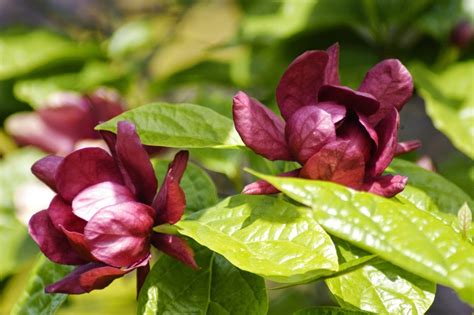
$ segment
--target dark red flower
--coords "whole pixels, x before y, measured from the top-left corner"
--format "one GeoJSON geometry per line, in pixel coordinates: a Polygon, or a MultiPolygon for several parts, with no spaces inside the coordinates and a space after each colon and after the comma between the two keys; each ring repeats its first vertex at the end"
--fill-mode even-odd
{"type": "MultiPolygon", "coordinates": [[[[306,178],[332,181],[352,188],[371,192],[388,197],[396,194],[404,188],[407,178],[399,175],[381,175],[390,163],[395,155],[405,153],[415,149],[421,144],[417,141],[398,143],[397,132],[399,125],[399,112],[411,96],[413,89],[412,79],[406,68],[398,60],[392,59],[385,60],[374,66],[367,74],[358,90],[354,90],[340,85],[338,70],[339,47],[336,43],[326,51],[307,51],[294,60],[283,75],[276,90],[276,99],[285,122],[255,99],[248,96],[243,92],[239,92],[233,99],[233,115],[236,128],[246,145],[255,152],[271,160],[298,161],[303,167],[279,176],[297,176],[306,178]]],[[[244,192],[250,194],[266,194],[279,192],[276,188],[264,181],[258,181],[245,187],[244,192]]]]}
{"type": "Polygon", "coordinates": [[[30,112],[18,113],[10,116],[6,123],[6,129],[13,137],[19,145],[31,145],[39,148],[46,152],[63,156],[71,152],[81,144],[80,142],[91,140],[100,139],[100,134],[93,129],[99,123],[110,119],[122,113],[124,109],[124,105],[118,94],[112,91],[101,88],[90,94],[83,95],[79,95],[71,93],[60,93],[56,94],[43,106],[35,112],[30,112]]]}
{"type": "Polygon", "coordinates": [[[180,151],[170,165],[163,183],[157,193],[157,181],[147,153],[143,147],[132,123],[123,121],[118,123],[117,135],[107,132],[102,133],[113,155],[100,148],[86,148],[75,151],[63,158],[51,155],[40,160],[33,165],[32,170],[35,175],[57,193],[48,209],[36,213],[29,222],[29,232],[44,254],[52,261],[60,264],[79,265],[73,272],[63,279],[47,287],[46,292],[78,294],[105,287],[115,279],[138,268],[138,287],[140,287],[149,269],[150,245],[196,269],[192,251],[185,241],[177,236],[158,233],[152,230],[154,226],[167,223],[174,224],[181,218],[185,208],[185,197],[179,183],[186,167],[188,156],[188,151],[180,151]]]}

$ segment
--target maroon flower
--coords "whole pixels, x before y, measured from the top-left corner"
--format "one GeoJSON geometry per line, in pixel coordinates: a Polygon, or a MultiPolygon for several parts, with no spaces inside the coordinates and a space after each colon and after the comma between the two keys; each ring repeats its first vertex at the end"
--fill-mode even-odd
{"type": "Polygon", "coordinates": [[[47,287],[46,292],[78,294],[105,287],[115,279],[138,268],[138,288],[140,288],[149,269],[150,245],[154,245],[158,249],[192,267],[196,268],[192,250],[185,241],[174,235],[163,234],[152,231],[154,226],[167,223],[174,224],[180,219],[185,208],[185,197],[179,183],[186,167],[188,156],[188,151],[180,151],[170,165],[163,184],[157,194],[157,181],[146,151],[143,147],[132,123],[124,121],[118,123],[117,135],[106,132],[102,133],[113,155],[100,148],[86,148],[75,151],[63,158],[51,155],[44,158],[35,163],[32,168],[33,173],[57,193],[48,209],[36,213],[29,222],[29,232],[44,254],[52,261],[60,264],[81,265],[63,279],[47,287]]]}
{"type": "Polygon", "coordinates": [[[6,129],[13,137],[19,145],[31,145],[39,148],[49,153],[58,154],[63,156],[73,151],[78,145],[80,141],[98,139],[100,139],[100,134],[93,129],[99,123],[110,119],[122,113],[124,109],[124,105],[117,93],[101,88],[90,94],[83,96],[71,93],[60,93],[56,94],[42,107],[35,112],[18,113],[10,116],[6,123],[6,129]]]}
{"type": "MultiPolygon", "coordinates": [[[[233,99],[233,114],[236,127],[245,144],[255,152],[271,160],[298,161],[303,167],[281,175],[332,181],[355,189],[367,191],[385,196],[392,196],[403,190],[408,178],[401,176],[381,175],[390,163],[395,155],[405,153],[415,149],[420,145],[418,141],[397,143],[397,130],[399,126],[399,111],[412,95],[413,87],[412,79],[406,68],[397,60],[393,59],[384,60],[370,70],[357,91],[339,85],[338,63],[339,47],[336,43],[326,51],[307,51],[294,60],[282,77],[276,91],[276,99],[285,122],[258,101],[240,91],[233,99]]],[[[244,192],[250,194],[266,194],[279,192],[276,188],[264,181],[258,181],[245,187],[244,192]]]]}

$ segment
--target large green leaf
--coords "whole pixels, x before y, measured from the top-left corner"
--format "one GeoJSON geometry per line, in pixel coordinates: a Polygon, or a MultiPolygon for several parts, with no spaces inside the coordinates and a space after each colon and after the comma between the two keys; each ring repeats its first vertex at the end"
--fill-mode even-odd
{"type": "MultiPolygon", "coordinates": [[[[385,261],[382,261],[377,263],[366,265],[353,271],[340,276],[327,279],[326,284],[338,301],[340,305],[349,309],[355,308],[380,314],[425,314],[425,313],[434,300],[435,284],[414,275],[385,261]]],[[[338,239],[335,240],[340,256],[343,260],[352,261],[360,257],[365,257],[368,253],[353,246],[347,242],[338,239]]]]}
{"type": "MultiPolygon", "coordinates": [[[[218,199],[215,185],[209,176],[203,169],[192,163],[189,162],[182,179],[180,185],[182,187],[186,197],[186,209],[192,211],[200,210],[211,206],[217,203],[218,199]]],[[[159,183],[163,183],[163,179],[166,173],[170,161],[162,160],[153,160],[153,166],[159,183]]]]}
{"type": "Polygon", "coordinates": [[[143,143],[148,145],[191,148],[195,148],[214,147],[214,148],[240,146],[243,144],[233,125],[232,120],[213,111],[205,107],[189,104],[152,103],[126,112],[98,126],[97,129],[115,131],[117,122],[123,120],[128,120],[132,122],[137,126],[137,130],[143,143]]]}
{"type": "Polygon", "coordinates": [[[237,195],[226,199],[215,206],[192,214],[176,224],[180,233],[192,238],[201,244],[222,255],[238,268],[257,274],[277,282],[290,283],[306,280],[321,274],[329,273],[338,269],[337,256],[334,246],[330,238],[312,217],[310,210],[303,207],[297,207],[287,202],[266,196],[237,195]]]}
{"type": "Polygon", "coordinates": [[[72,270],[73,266],[59,265],[51,262],[42,256],[39,260],[31,275],[28,286],[24,292],[19,298],[17,303],[12,310],[11,315],[47,315],[54,314],[55,312],[67,298],[67,294],[46,294],[43,289],[48,285],[64,277],[72,270]]]}
{"type": "Polygon", "coordinates": [[[415,64],[409,68],[414,77],[418,91],[425,101],[426,111],[433,121],[435,127],[444,133],[458,149],[474,160],[474,147],[473,143],[474,131],[474,93],[471,92],[474,90],[474,61],[456,63],[441,74],[436,74],[427,69],[423,64],[415,64]]]}
{"type": "Polygon", "coordinates": [[[306,309],[301,310],[294,313],[292,314],[295,315],[360,315],[375,314],[369,312],[354,310],[337,307],[327,306],[319,306],[321,307],[317,307],[306,309]]]}
{"type": "Polygon", "coordinates": [[[195,258],[200,270],[194,270],[170,257],[164,255],[156,262],[146,280],[140,293],[138,310],[137,314],[243,314],[266,314],[268,307],[268,300],[264,280],[258,276],[238,269],[221,256],[203,247],[199,247],[195,252],[195,258]]]}
{"type": "Polygon", "coordinates": [[[27,235],[26,227],[19,222],[14,216],[11,211],[0,209],[0,244],[2,244],[2,251],[0,269],[0,280],[15,271],[20,263],[20,250],[27,235]]]}
{"type": "MultiPolygon", "coordinates": [[[[399,159],[394,159],[387,171],[390,173],[399,174],[407,176],[409,185],[417,188],[425,192],[437,206],[440,211],[456,215],[463,203],[467,202],[472,209],[474,209],[474,201],[463,190],[443,177],[433,172],[424,169],[413,163],[399,159]]],[[[409,192],[402,192],[401,195],[407,194],[409,192]]]]}
{"type": "Polygon", "coordinates": [[[442,284],[454,288],[463,299],[474,305],[474,246],[465,240],[449,226],[428,212],[419,209],[409,204],[404,204],[369,193],[355,191],[334,183],[293,178],[282,178],[257,174],[261,178],[265,179],[293,199],[312,208],[314,216],[326,231],[363,249],[376,254],[397,266],[433,282],[442,284]]]}
{"type": "Polygon", "coordinates": [[[67,63],[84,60],[91,57],[100,55],[99,49],[95,45],[89,44],[79,44],[73,41],[53,33],[42,30],[37,30],[22,33],[6,34],[0,34],[0,80],[6,79],[25,74],[43,67],[67,63]]]}

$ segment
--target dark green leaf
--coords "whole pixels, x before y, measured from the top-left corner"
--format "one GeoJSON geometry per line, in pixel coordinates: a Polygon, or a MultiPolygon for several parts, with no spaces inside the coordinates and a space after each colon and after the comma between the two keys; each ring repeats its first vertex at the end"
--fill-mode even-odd
{"type": "Polygon", "coordinates": [[[139,297],[137,314],[204,314],[266,314],[268,306],[267,294],[264,280],[258,276],[238,269],[221,256],[214,253],[203,247],[196,247],[195,254],[196,261],[200,268],[199,270],[194,270],[170,257],[164,255],[156,262],[146,280],[139,297]]]}
{"type": "MultiPolygon", "coordinates": [[[[189,162],[180,184],[185,193],[186,199],[186,209],[192,211],[200,210],[211,206],[217,203],[218,199],[215,185],[209,176],[203,169],[192,163],[189,162]]],[[[170,161],[160,160],[153,160],[153,164],[157,178],[159,183],[163,183],[163,179],[170,161]]]]}
{"type": "Polygon", "coordinates": [[[67,298],[67,294],[46,294],[44,291],[45,287],[50,284],[59,280],[73,270],[73,266],[59,265],[51,262],[42,256],[39,260],[31,275],[28,286],[15,305],[12,310],[11,315],[47,315],[54,314],[55,312],[67,298]]]}
{"type": "Polygon", "coordinates": [[[123,120],[128,120],[132,122],[137,126],[137,130],[143,143],[148,145],[190,148],[200,148],[209,147],[218,148],[240,146],[243,144],[233,125],[232,120],[209,109],[198,105],[186,104],[152,103],[126,112],[98,126],[97,129],[102,130],[107,130],[115,132],[117,122],[123,120]]]}
{"type": "Polygon", "coordinates": [[[314,216],[326,231],[363,249],[376,254],[397,266],[433,282],[452,287],[457,291],[461,298],[474,305],[474,246],[465,240],[449,226],[431,214],[408,204],[404,204],[372,194],[364,192],[358,192],[330,182],[317,181],[293,178],[281,178],[259,174],[255,174],[269,182],[293,199],[312,208],[314,216]]]}
{"type": "Polygon", "coordinates": [[[320,306],[322,307],[317,307],[301,310],[294,313],[292,314],[295,315],[360,315],[375,314],[369,312],[354,310],[346,309],[338,307],[324,306],[320,306]]]}
{"type": "Polygon", "coordinates": [[[201,244],[222,255],[238,268],[257,274],[277,282],[289,283],[303,281],[338,269],[337,258],[335,248],[330,238],[312,217],[310,210],[302,207],[297,207],[285,201],[265,196],[238,195],[226,199],[215,206],[192,214],[176,224],[180,233],[192,238],[201,244]]]}

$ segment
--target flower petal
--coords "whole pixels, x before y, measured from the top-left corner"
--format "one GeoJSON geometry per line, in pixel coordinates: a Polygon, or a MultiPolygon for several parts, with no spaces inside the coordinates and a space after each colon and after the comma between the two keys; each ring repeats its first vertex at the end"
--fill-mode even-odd
{"type": "Polygon", "coordinates": [[[153,208],[156,209],[156,213],[155,224],[161,224],[165,223],[174,224],[180,220],[184,212],[186,205],[185,195],[178,182],[171,176],[167,175],[165,181],[161,187],[154,204],[153,203],[153,208]]]}
{"type": "Polygon", "coordinates": [[[294,113],[288,121],[285,130],[287,139],[292,155],[303,165],[308,159],[322,148],[327,142],[335,139],[336,135],[335,127],[331,115],[327,112],[315,106],[304,106],[294,113]]]}
{"type": "Polygon", "coordinates": [[[243,92],[238,92],[233,99],[233,114],[235,126],[245,144],[255,152],[271,160],[291,160],[292,158],[285,141],[284,132],[285,127],[283,121],[270,110],[255,99],[248,96],[243,92]]]}
{"type": "Polygon", "coordinates": [[[67,201],[72,201],[76,195],[84,189],[95,184],[106,181],[110,181],[122,184],[123,180],[113,158],[105,151],[99,148],[85,148],[73,152],[65,157],[58,169],[56,180],[56,187],[60,195],[67,201]]]}
{"type": "Polygon", "coordinates": [[[338,104],[334,102],[321,102],[317,104],[317,107],[327,112],[331,115],[333,124],[337,124],[342,121],[345,117],[347,111],[345,106],[338,104]]]}
{"type": "Polygon", "coordinates": [[[187,164],[189,159],[189,152],[185,150],[180,150],[175,156],[173,160],[168,167],[167,176],[169,176],[176,180],[179,183],[186,169],[187,164]]]}
{"type": "Polygon", "coordinates": [[[125,121],[120,121],[117,126],[117,134],[116,151],[123,177],[127,186],[135,195],[139,201],[147,204],[151,204],[156,193],[157,189],[157,182],[153,168],[147,153],[142,144],[136,132],[135,126],[131,122],[125,121]]]}
{"type": "Polygon", "coordinates": [[[90,249],[85,238],[84,234],[76,232],[70,231],[61,226],[61,229],[67,238],[70,244],[74,250],[80,257],[86,261],[97,261],[97,259],[90,253],[90,249]]]}
{"type": "Polygon", "coordinates": [[[371,123],[375,125],[379,121],[389,114],[392,108],[396,108],[399,112],[404,105],[410,98],[413,92],[413,81],[409,72],[399,60],[395,59],[387,59],[377,64],[371,69],[367,73],[358,91],[369,93],[375,97],[380,103],[380,108],[370,119],[371,123]]]}
{"type": "Polygon", "coordinates": [[[47,256],[51,261],[62,264],[72,265],[76,265],[84,263],[84,261],[72,248],[64,234],[55,228],[48,215],[47,209],[38,212],[32,216],[29,222],[29,234],[38,245],[45,256],[47,256]]]}
{"type": "Polygon", "coordinates": [[[191,247],[187,243],[186,241],[175,235],[164,234],[160,233],[153,232],[151,239],[151,243],[159,250],[172,257],[195,269],[199,268],[196,263],[194,259],[194,253],[191,247]]]}
{"type": "Polygon", "coordinates": [[[412,141],[400,142],[397,145],[395,156],[407,153],[417,149],[422,146],[421,141],[417,140],[410,140],[412,141]]]}
{"type": "Polygon", "coordinates": [[[149,235],[153,226],[153,218],[154,210],[149,206],[136,202],[124,202],[124,203],[113,205],[102,209],[91,218],[84,230],[84,234],[87,242],[91,250],[91,254],[99,260],[110,265],[118,267],[125,267],[129,266],[145,257],[149,254],[149,235]]]}
{"type": "Polygon", "coordinates": [[[318,100],[318,95],[320,87],[325,83],[325,73],[329,58],[328,52],[315,50],[305,52],[294,60],[283,75],[278,85],[276,92],[276,99],[281,113],[285,120],[288,120],[299,108],[316,104],[318,100]]]}
{"type": "Polygon", "coordinates": [[[391,112],[377,125],[375,129],[378,135],[379,145],[368,166],[367,172],[369,176],[374,177],[381,175],[386,168],[392,161],[396,151],[398,136],[397,131],[399,124],[399,112],[394,108],[392,108],[391,112]]]}
{"type": "Polygon", "coordinates": [[[309,159],[303,167],[299,175],[305,178],[330,181],[356,189],[358,189],[362,183],[364,178],[364,172],[365,166],[363,153],[354,148],[350,140],[336,140],[326,145],[309,159]]]}
{"type": "Polygon", "coordinates": [[[102,289],[106,287],[114,280],[121,277],[131,270],[121,270],[121,269],[94,262],[79,267],[67,276],[59,281],[46,287],[46,293],[56,293],[77,294],[86,293],[96,289],[102,289]]]}
{"type": "Polygon", "coordinates": [[[120,114],[124,111],[125,106],[123,102],[118,93],[117,93],[112,90],[103,88],[100,88],[95,91],[87,96],[90,106],[93,117],[96,124],[101,122],[106,121],[120,114]]]}
{"type": "Polygon", "coordinates": [[[56,191],[56,175],[60,164],[64,158],[52,155],[49,155],[35,162],[31,168],[32,173],[39,179],[48,186],[54,191],[56,191]]]}
{"type": "MultiPolygon", "coordinates": [[[[269,183],[263,180],[259,180],[250,184],[246,185],[242,191],[242,193],[247,194],[255,195],[266,194],[274,194],[280,192],[279,190],[269,183]]],[[[282,177],[298,177],[301,169],[297,169],[281,174],[277,175],[277,176],[282,177]]]]}
{"type": "Polygon", "coordinates": [[[335,43],[326,50],[327,53],[329,58],[328,63],[325,70],[325,77],[324,84],[339,85],[340,85],[339,72],[338,74],[339,60],[339,44],[335,43]]]}
{"type": "Polygon", "coordinates": [[[378,141],[379,143],[378,136],[378,135],[376,131],[369,122],[367,117],[359,113],[360,114],[357,114],[359,122],[364,128],[367,133],[368,133],[374,144],[377,149],[378,146],[378,141]]]}
{"type": "Polygon", "coordinates": [[[72,151],[74,146],[75,139],[72,138],[49,126],[39,117],[37,113],[17,113],[9,116],[5,123],[5,129],[15,140],[20,145],[31,145],[49,153],[64,155],[72,151]]]}
{"type": "Polygon", "coordinates": [[[386,176],[374,177],[369,179],[365,181],[362,187],[362,190],[386,197],[392,197],[403,190],[407,182],[408,178],[404,176],[396,175],[384,175],[386,176]]]}
{"type": "Polygon", "coordinates": [[[320,88],[319,94],[319,101],[330,101],[347,106],[349,108],[354,110],[367,116],[374,114],[379,108],[379,103],[376,98],[371,95],[370,94],[358,91],[355,91],[347,87],[342,86],[330,85],[325,85],[320,88]]]}
{"type": "Polygon", "coordinates": [[[58,194],[52,200],[47,210],[50,219],[52,223],[57,230],[61,230],[61,227],[63,227],[70,231],[78,232],[82,233],[87,222],[82,219],[74,214],[70,204],[66,203],[58,194]]]}
{"type": "Polygon", "coordinates": [[[129,201],[135,201],[134,196],[127,187],[110,181],[100,183],[90,186],[80,192],[72,201],[72,210],[75,215],[87,221],[88,221],[102,208],[129,201]]]}

